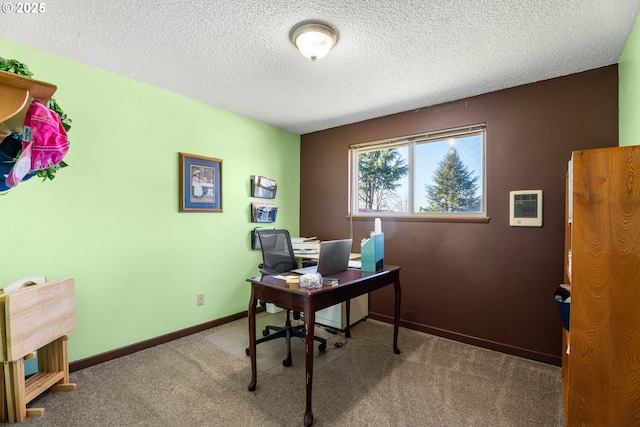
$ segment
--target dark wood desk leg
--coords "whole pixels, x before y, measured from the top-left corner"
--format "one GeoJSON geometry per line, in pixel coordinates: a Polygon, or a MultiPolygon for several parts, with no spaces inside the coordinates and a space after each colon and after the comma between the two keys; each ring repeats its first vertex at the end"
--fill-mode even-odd
{"type": "Polygon", "coordinates": [[[252,378],[248,388],[249,391],[254,391],[256,387],[257,379],[256,352],[256,341],[255,314],[257,301],[255,297],[255,284],[251,284],[251,295],[248,309],[249,345],[252,374],[252,378]]]}
{"type": "Polygon", "coordinates": [[[346,323],[345,336],[346,338],[350,338],[350,304],[351,300],[347,299],[345,302],[346,316],[346,323]]]}
{"type": "Polygon", "coordinates": [[[305,302],[304,312],[305,332],[306,354],[305,360],[306,380],[306,405],[304,417],[304,426],[310,426],[313,424],[312,401],[313,366],[314,358],[314,339],[315,317],[315,308],[313,303],[308,298],[305,302]]]}
{"type": "Polygon", "coordinates": [[[401,294],[401,289],[399,280],[394,283],[395,297],[394,325],[394,331],[393,348],[395,354],[400,354],[400,351],[398,347],[399,318],[400,318],[401,294]]]}

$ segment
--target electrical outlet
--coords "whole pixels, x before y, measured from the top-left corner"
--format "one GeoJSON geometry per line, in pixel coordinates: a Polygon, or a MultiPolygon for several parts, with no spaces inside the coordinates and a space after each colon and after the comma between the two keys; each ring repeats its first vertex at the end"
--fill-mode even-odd
{"type": "Polygon", "coordinates": [[[205,305],[204,304],[204,294],[198,294],[197,297],[197,306],[205,305]]]}

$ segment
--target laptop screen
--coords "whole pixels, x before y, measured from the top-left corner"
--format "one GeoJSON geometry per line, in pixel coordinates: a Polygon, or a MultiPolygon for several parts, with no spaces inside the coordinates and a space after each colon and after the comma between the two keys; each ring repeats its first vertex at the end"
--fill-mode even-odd
{"type": "Polygon", "coordinates": [[[307,274],[317,272],[324,276],[340,272],[347,270],[352,244],[352,239],[345,239],[341,240],[323,241],[320,244],[320,250],[318,262],[316,266],[293,270],[293,272],[301,274],[307,274]]]}

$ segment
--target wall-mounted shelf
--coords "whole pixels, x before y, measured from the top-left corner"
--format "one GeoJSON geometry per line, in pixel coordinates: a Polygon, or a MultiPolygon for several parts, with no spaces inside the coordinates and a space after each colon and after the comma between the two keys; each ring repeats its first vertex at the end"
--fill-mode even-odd
{"type": "Polygon", "coordinates": [[[251,222],[258,223],[271,223],[275,222],[278,208],[270,203],[266,203],[253,202],[251,205],[251,222]]]}
{"type": "Polygon", "coordinates": [[[262,176],[251,176],[251,196],[254,197],[271,199],[275,198],[277,187],[276,181],[262,176]]]}
{"type": "MultiPolygon", "coordinates": [[[[0,71],[0,123],[4,123],[6,127],[12,130],[15,126],[11,123],[7,123],[8,120],[24,110],[26,113],[25,107],[32,97],[44,103],[48,102],[58,88],[53,84],[3,71],[0,71]]],[[[20,123],[20,128],[16,131],[21,131],[22,123],[19,119],[15,121],[20,123]]]]}

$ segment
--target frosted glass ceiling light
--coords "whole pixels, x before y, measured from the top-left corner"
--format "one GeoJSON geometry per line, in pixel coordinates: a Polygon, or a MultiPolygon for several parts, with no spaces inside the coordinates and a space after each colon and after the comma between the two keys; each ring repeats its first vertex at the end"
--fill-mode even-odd
{"type": "Polygon", "coordinates": [[[298,26],[294,30],[291,37],[293,43],[300,51],[302,55],[314,61],[327,55],[330,50],[337,42],[337,35],[333,29],[326,25],[318,23],[309,23],[298,26]]]}

